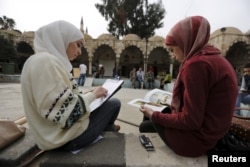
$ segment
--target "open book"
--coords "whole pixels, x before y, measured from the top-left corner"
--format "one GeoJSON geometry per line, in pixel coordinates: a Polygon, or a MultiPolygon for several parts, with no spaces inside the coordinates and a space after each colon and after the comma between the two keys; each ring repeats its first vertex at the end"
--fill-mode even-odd
{"type": "Polygon", "coordinates": [[[159,111],[159,112],[163,111],[166,107],[171,105],[172,95],[172,94],[173,93],[158,89],[153,89],[147,93],[143,99],[139,98],[132,100],[128,102],[129,105],[134,106],[140,108],[141,105],[143,105],[147,106],[151,108],[155,111],[159,111]]]}
{"type": "Polygon", "coordinates": [[[102,86],[108,90],[107,96],[105,97],[100,98],[96,99],[91,103],[89,107],[90,107],[90,112],[94,111],[94,110],[100,106],[112,96],[121,88],[123,83],[125,82],[122,80],[107,79],[102,86]]]}

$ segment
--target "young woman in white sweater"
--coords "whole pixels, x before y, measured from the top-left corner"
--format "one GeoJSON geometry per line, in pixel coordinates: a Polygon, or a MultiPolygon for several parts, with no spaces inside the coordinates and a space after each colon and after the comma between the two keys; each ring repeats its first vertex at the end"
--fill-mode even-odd
{"type": "Polygon", "coordinates": [[[73,25],[65,21],[57,21],[42,27],[35,32],[34,47],[36,53],[27,60],[24,66],[21,77],[21,82],[23,101],[25,112],[28,122],[29,127],[39,148],[43,150],[59,149],[69,151],[80,149],[91,143],[104,131],[119,131],[119,126],[114,124],[119,113],[121,104],[119,100],[114,98],[110,99],[99,108],[90,113],[89,104],[95,99],[107,95],[107,90],[100,86],[87,93],[82,93],[71,74],[72,66],[70,61],[74,59],[81,54],[81,48],[84,44],[83,35],[80,30],[73,25]]]}

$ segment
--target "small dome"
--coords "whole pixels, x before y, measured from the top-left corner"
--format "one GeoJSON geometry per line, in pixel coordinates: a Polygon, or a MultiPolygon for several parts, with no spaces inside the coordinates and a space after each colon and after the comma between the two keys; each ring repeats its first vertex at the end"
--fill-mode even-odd
{"type": "Polygon", "coordinates": [[[222,33],[238,34],[243,34],[238,28],[232,27],[223,27],[215,31],[211,34],[211,38],[212,37],[216,36],[222,33]]]}
{"type": "Polygon", "coordinates": [[[117,38],[110,34],[104,34],[100,35],[97,39],[102,40],[117,40],[117,38]]]}
{"type": "Polygon", "coordinates": [[[84,39],[87,40],[92,40],[93,38],[88,34],[84,33],[84,39]]]}
{"type": "Polygon", "coordinates": [[[244,34],[249,35],[250,35],[250,29],[244,34]]]}
{"type": "Polygon", "coordinates": [[[160,36],[156,36],[158,35],[151,37],[147,40],[149,41],[156,42],[164,42],[164,38],[160,36]]]}
{"type": "Polygon", "coordinates": [[[141,39],[138,35],[134,34],[129,34],[125,36],[122,40],[131,40],[140,41],[141,39]]]}
{"type": "Polygon", "coordinates": [[[29,37],[33,38],[34,36],[34,31],[26,31],[24,32],[23,32],[22,36],[29,37]]]}

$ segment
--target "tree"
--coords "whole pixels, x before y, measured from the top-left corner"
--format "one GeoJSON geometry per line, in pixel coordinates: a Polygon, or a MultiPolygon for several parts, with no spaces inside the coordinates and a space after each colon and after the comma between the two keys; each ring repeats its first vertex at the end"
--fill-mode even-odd
{"type": "Polygon", "coordinates": [[[136,34],[142,38],[147,38],[155,34],[154,30],[163,27],[162,19],[164,18],[165,14],[165,10],[162,6],[162,1],[160,0],[156,3],[148,4],[148,0],[102,0],[103,4],[94,4],[104,18],[109,22],[107,30],[113,35],[117,37],[123,36],[129,34],[129,33],[136,34]]]}
{"type": "Polygon", "coordinates": [[[14,20],[5,16],[1,17],[0,18],[0,23],[1,29],[8,30],[13,30],[16,24],[14,20]]]}
{"type": "Polygon", "coordinates": [[[0,35],[0,62],[15,62],[17,58],[16,56],[16,52],[13,42],[6,39],[2,36],[0,35]]]}

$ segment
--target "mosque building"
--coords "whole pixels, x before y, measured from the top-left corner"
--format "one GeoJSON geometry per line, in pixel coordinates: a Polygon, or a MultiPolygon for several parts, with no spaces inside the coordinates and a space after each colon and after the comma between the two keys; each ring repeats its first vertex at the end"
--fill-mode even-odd
{"type": "MultiPolygon", "coordinates": [[[[82,49],[82,54],[75,59],[72,63],[74,69],[73,73],[77,76],[79,64],[84,63],[88,69],[88,76],[93,76],[97,72],[100,65],[102,65],[105,69],[104,77],[112,77],[114,73],[118,73],[122,77],[129,77],[129,73],[134,67],[138,69],[140,67],[146,72],[149,67],[153,67],[155,75],[159,78],[165,75],[166,70],[169,69],[173,77],[177,76],[179,64],[171,59],[170,55],[164,44],[164,37],[160,36],[153,36],[146,39],[141,39],[137,34],[128,34],[119,40],[114,36],[110,34],[102,34],[95,39],[90,36],[87,29],[84,32],[84,25],[83,20],[81,17],[80,25],[80,29],[84,36],[85,43],[82,49]]],[[[250,30],[244,34],[238,29],[234,27],[224,27],[211,33],[209,44],[213,45],[220,49],[223,55],[232,65],[236,70],[237,73],[241,73],[242,68],[245,63],[250,61],[250,30]]],[[[21,34],[6,33],[1,31],[0,33],[9,36],[9,38],[14,38],[16,43],[22,41],[27,41],[32,47],[33,45],[34,31],[25,32],[21,34]]]]}

